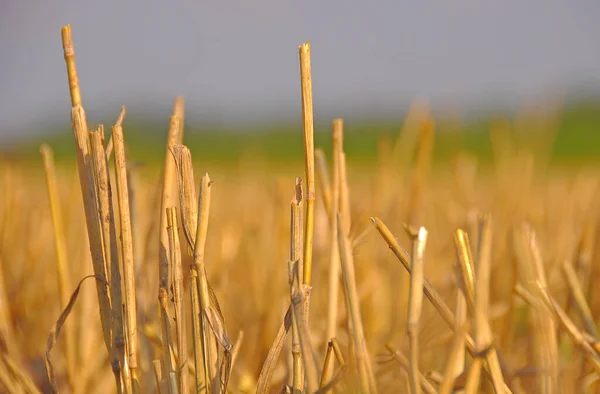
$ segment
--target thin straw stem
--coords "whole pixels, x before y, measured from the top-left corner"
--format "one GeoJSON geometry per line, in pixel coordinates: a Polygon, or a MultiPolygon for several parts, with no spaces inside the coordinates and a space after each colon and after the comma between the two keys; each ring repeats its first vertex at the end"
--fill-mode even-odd
{"type": "Polygon", "coordinates": [[[290,286],[291,308],[293,316],[293,322],[295,324],[298,335],[298,340],[300,344],[303,364],[303,373],[305,374],[306,390],[311,393],[316,392],[318,385],[318,379],[316,365],[313,356],[312,345],[310,335],[306,321],[306,310],[305,301],[310,293],[310,286],[302,284],[300,284],[300,276],[298,270],[298,265],[288,260],[288,270],[290,282],[290,286]]]}
{"type": "Polygon", "coordinates": [[[112,347],[111,312],[111,301],[108,287],[107,270],[104,259],[100,221],[96,207],[96,197],[92,169],[92,159],[89,152],[88,143],[88,130],[85,111],[81,104],[81,97],[75,63],[75,57],[70,25],[66,25],[61,29],[64,54],[66,63],[72,104],[71,118],[76,146],[77,160],[77,165],[83,201],[91,256],[95,275],[101,279],[96,281],[96,285],[101,323],[104,336],[104,342],[109,354],[112,347]]]}
{"type": "Polygon", "coordinates": [[[212,363],[217,361],[211,359],[211,353],[213,336],[209,335],[208,330],[208,323],[206,320],[204,312],[210,305],[210,301],[207,277],[206,278],[205,260],[204,256],[208,226],[209,212],[210,212],[211,182],[207,172],[202,178],[200,189],[198,222],[194,254],[194,262],[196,270],[198,274],[198,290],[200,305],[200,331],[202,338],[202,346],[204,365],[204,373],[205,389],[212,380],[211,368],[212,370],[212,363]]]}
{"type": "MultiPolygon", "coordinates": [[[[371,219],[380,235],[403,266],[409,273],[411,272],[410,259],[408,254],[400,245],[386,225],[376,216],[371,219]]],[[[449,327],[454,328],[456,323],[454,315],[441,296],[425,276],[423,291],[425,295],[449,327]]],[[[471,356],[477,355],[473,338],[467,333],[465,337],[467,348],[471,356]]]]}
{"type": "MultiPolygon", "coordinates": [[[[171,318],[168,311],[168,294],[166,290],[160,287],[158,299],[160,310],[160,318],[162,334],[162,355],[163,359],[162,360],[164,368],[163,373],[163,379],[168,380],[171,372],[175,372],[175,368],[173,362],[171,350],[173,347],[173,342],[171,324],[171,318]]],[[[173,394],[169,385],[169,394],[173,394]]]]}
{"type": "MultiPolygon", "coordinates": [[[[177,181],[179,192],[180,203],[183,228],[188,247],[187,248],[190,257],[193,257],[194,247],[196,241],[198,214],[198,202],[196,198],[193,167],[192,159],[190,150],[185,145],[174,145],[171,150],[173,154],[177,170],[177,181]]],[[[193,347],[195,379],[196,383],[196,392],[201,391],[201,387],[205,384],[203,374],[203,367],[201,355],[202,339],[200,317],[201,312],[198,288],[198,274],[195,266],[192,261],[190,268],[191,281],[189,290],[192,314],[193,347]]]]}
{"type": "Polygon", "coordinates": [[[108,174],[107,161],[104,148],[104,139],[103,128],[101,125],[98,130],[90,133],[90,139],[94,163],[98,203],[98,215],[101,219],[102,237],[104,244],[104,255],[106,266],[110,268],[110,289],[112,304],[112,320],[113,344],[112,367],[119,391],[130,392],[131,385],[125,360],[125,344],[123,322],[123,304],[121,286],[121,279],[113,208],[111,187],[108,174]],[[123,373],[123,381],[120,380],[120,373],[123,373]]]}
{"type": "Polygon", "coordinates": [[[347,297],[349,315],[352,322],[353,331],[352,338],[354,345],[356,361],[358,365],[361,392],[366,393],[375,393],[374,380],[367,351],[361,317],[359,302],[354,273],[353,258],[348,244],[347,237],[344,233],[344,227],[341,214],[337,213],[338,236],[343,283],[347,297]]]}
{"type": "Polygon", "coordinates": [[[180,244],[177,223],[177,209],[171,206],[168,210],[167,219],[168,219],[169,241],[171,253],[173,285],[173,299],[175,314],[177,341],[177,348],[178,362],[176,368],[176,374],[179,379],[179,391],[182,393],[188,393],[187,366],[187,347],[186,334],[185,311],[183,292],[183,275],[180,244]]]}
{"type": "Polygon", "coordinates": [[[474,306],[474,269],[472,265],[473,259],[472,257],[468,234],[461,229],[457,229],[454,235],[455,247],[456,247],[457,259],[459,263],[461,275],[461,280],[465,288],[464,293],[469,310],[472,311],[474,306]]]}
{"type": "Polygon", "coordinates": [[[419,322],[422,308],[423,286],[423,266],[424,254],[427,238],[427,230],[422,226],[418,231],[410,232],[410,234],[413,239],[413,249],[411,265],[411,276],[409,294],[409,301],[407,331],[409,339],[410,359],[409,377],[411,390],[412,394],[420,394],[421,392],[419,381],[419,328],[419,322]]]}
{"type": "MultiPolygon", "coordinates": [[[[527,284],[526,288],[533,297],[535,305],[543,304],[545,296],[544,291],[547,285],[542,259],[539,253],[535,234],[530,226],[525,223],[515,228],[513,235],[516,255],[518,260],[520,282],[527,284]]],[[[558,364],[558,349],[556,323],[549,314],[538,308],[534,312],[532,318],[537,330],[534,336],[537,346],[531,348],[537,360],[549,373],[539,374],[540,390],[546,392],[557,392],[559,375],[558,364]]]]}
{"type": "Polygon", "coordinates": [[[179,143],[181,128],[181,120],[177,115],[178,109],[177,101],[170,119],[170,123],[167,140],[163,171],[164,171],[163,177],[160,220],[159,264],[159,288],[167,290],[169,285],[169,250],[168,241],[166,209],[170,207],[177,206],[177,200],[175,192],[175,166],[174,159],[170,151],[173,145],[179,143]]]}
{"type": "MultiPolygon", "coordinates": [[[[302,216],[301,212],[303,199],[302,183],[301,178],[297,177],[295,183],[295,191],[294,196],[291,202],[290,218],[291,224],[290,259],[301,276],[303,271],[302,256],[302,216]]],[[[300,393],[304,391],[304,377],[302,365],[302,355],[297,318],[297,314],[293,313],[292,318],[292,393],[300,393]]],[[[291,286],[293,283],[293,277],[289,277],[289,282],[291,286]]],[[[293,275],[294,269],[288,274],[293,275]]]]}
{"type": "Polygon", "coordinates": [[[446,366],[444,378],[440,387],[440,394],[451,394],[455,380],[458,376],[456,373],[457,370],[464,370],[464,351],[465,335],[467,331],[465,324],[462,327],[455,331],[453,343],[446,366]]]}
{"type": "Polygon", "coordinates": [[[137,314],[133,244],[130,203],[129,183],[122,125],[125,114],[125,107],[123,107],[116,123],[112,129],[112,139],[114,147],[114,160],[119,211],[121,248],[121,259],[123,266],[125,297],[125,310],[126,316],[125,321],[127,328],[126,332],[127,354],[129,368],[131,372],[133,391],[139,391],[137,372],[138,365],[137,360],[138,345],[137,326],[137,314]]]}
{"type": "MultiPolygon", "coordinates": [[[[328,303],[327,338],[335,338],[337,334],[338,311],[339,303],[340,257],[337,224],[337,214],[339,210],[340,190],[340,166],[342,147],[343,119],[335,119],[332,123],[332,180],[333,178],[329,217],[329,221],[331,234],[329,264],[329,274],[328,283],[329,287],[328,298],[328,303]]],[[[329,368],[324,371],[328,373],[333,373],[333,368],[329,368]]],[[[325,381],[329,381],[332,375],[324,376],[325,381]]]]}
{"type": "Polygon", "coordinates": [[[68,80],[72,107],[77,107],[82,105],[78,76],[76,68],[74,47],[71,34],[71,27],[69,23],[61,28],[63,46],[64,56],[67,67],[68,80]]]}
{"type": "Polygon", "coordinates": [[[299,48],[301,83],[302,109],[304,144],[306,175],[306,209],[305,232],[303,284],[311,285],[314,226],[315,181],[314,170],[314,137],[311,66],[310,49],[310,42],[305,42],[299,48]]]}
{"type": "Polygon", "coordinates": [[[492,378],[492,382],[494,386],[494,390],[499,393],[504,389],[504,382],[496,351],[492,343],[492,336],[489,324],[489,287],[491,271],[491,253],[492,241],[491,218],[483,215],[480,219],[480,241],[478,251],[478,263],[476,272],[475,295],[473,317],[475,333],[475,342],[477,351],[485,353],[492,378]]]}

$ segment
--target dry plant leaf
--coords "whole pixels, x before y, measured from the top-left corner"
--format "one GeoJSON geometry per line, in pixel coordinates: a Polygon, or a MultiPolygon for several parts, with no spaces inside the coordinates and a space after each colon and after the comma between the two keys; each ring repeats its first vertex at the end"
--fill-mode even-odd
{"type": "Polygon", "coordinates": [[[54,375],[53,367],[50,358],[50,352],[56,343],[60,334],[60,331],[75,304],[82,285],[85,280],[90,278],[94,278],[104,283],[108,288],[108,283],[101,277],[94,275],[89,275],[80,280],[75,290],[72,294],[67,305],[60,315],[57,321],[51,329],[47,342],[47,347],[45,360],[47,376],[52,388],[53,393],[58,393],[58,389],[54,375]]]}
{"type": "Polygon", "coordinates": [[[280,327],[276,337],[267,355],[267,357],[262,367],[257,384],[257,394],[264,394],[268,393],[270,382],[285,340],[292,324],[292,310],[289,306],[284,319],[284,323],[280,327]]]}
{"type": "Polygon", "coordinates": [[[224,349],[224,357],[221,364],[220,369],[221,376],[222,392],[226,392],[231,371],[232,359],[232,351],[233,345],[229,338],[221,315],[212,307],[210,306],[204,309],[204,313],[214,334],[218,341],[224,349]]]}

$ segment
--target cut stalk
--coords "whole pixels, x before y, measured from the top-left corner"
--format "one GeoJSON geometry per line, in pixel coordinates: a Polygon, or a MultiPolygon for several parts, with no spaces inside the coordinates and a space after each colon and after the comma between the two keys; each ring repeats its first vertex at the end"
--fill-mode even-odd
{"type": "Polygon", "coordinates": [[[467,379],[465,386],[465,391],[464,389],[465,394],[475,394],[479,391],[480,381],[481,369],[483,365],[483,359],[480,357],[476,357],[471,365],[471,367],[468,372],[467,379]]]}
{"type": "MultiPolygon", "coordinates": [[[[410,258],[407,252],[401,246],[387,227],[379,218],[376,217],[371,219],[380,235],[403,266],[410,274],[411,270],[410,263],[410,258]]],[[[424,283],[423,292],[440,315],[450,328],[455,327],[456,322],[453,314],[441,296],[425,276],[424,283]]],[[[465,337],[467,348],[471,356],[477,355],[473,338],[467,333],[465,337]]],[[[489,375],[489,371],[485,370],[487,377],[491,379],[491,375],[489,375]]],[[[504,390],[508,390],[505,384],[504,390]]]]}
{"type": "MultiPolygon", "coordinates": [[[[410,258],[408,254],[395,238],[391,232],[383,222],[378,218],[370,218],[375,225],[377,230],[388,245],[391,250],[409,274],[411,271],[410,262],[410,258]]],[[[425,295],[436,309],[443,319],[450,327],[454,327],[455,321],[453,314],[441,296],[429,281],[424,277],[424,290],[425,295]]],[[[466,340],[471,352],[474,352],[474,344],[472,339],[469,335],[466,340]]]]}
{"type": "Polygon", "coordinates": [[[63,48],[64,56],[67,68],[67,72],[70,92],[71,104],[73,108],[82,106],[82,103],[78,78],[76,67],[74,47],[72,39],[70,23],[61,28],[63,48]]]}
{"type": "MultiPolygon", "coordinates": [[[[492,378],[492,382],[496,393],[502,393],[505,385],[496,351],[492,344],[493,340],[489,323],[489,286],[491,270],[491,252],[492,240],[491,219],[487,216],[482,216],[479,233],[480,235],[478,262],[476,273],[475,293],[473,317],[473,323],[475,331],[475,342],[477,353],[484,353],[488,364],[492,378]]],[[[476,389],[479,383],[478,380],[478,372],[473,371],[474,378],[472,383],[476,389]]],[[[472,368],[477,368],[475,361],[472,368]]],[[[468,384],[468,389],[473,387],[468,384]]]]}
{"type": "Polygon", "coordinates": [[[194,355],[194,368],[196,387],[196,393],[201,392],[203,386],[206,389],[207,382],[203,373],[204,371],[204,366],[202,357],[203,347],[201,328],[202,328],[200,320],[200,303],[198,291],[198,275],[195,268],[191,270],[190,297],[192,312],[193,349],[194,355]]]}
{"type": "MultiPolygon", "coordinates": [[[[329,274],[329,287],[328,300],[329,304],[327,326],[327,338],[335,338],[337,334],[338,306],[339,300],[340,255],[337,230],[337,214],[339,210],[340,190],[340,170],[342,147],[342,143],[343,123],[342,119],[335,119],[332,124],[332,154],[333,158],[332,163],[332,175],[333,180],[330,207],[329,216],[331,236],[329,274]]],[[[325,381],[330,381],[331,375],[324,375],[325,381]]],[[[333,368],[327,368],[326,372],[333,372],[333,368]]]]}
{"type": "MultiPolygon", "coordinates": [[[[198,209],[195,189],[193,167],[191,153],[187,147],[183,145],[175,145],[172,149],[177,169],[177,181],[178,185],[183,228],[188,247],[187,248],[189,255],[193,257],[197,231],[198,209]]],[[[196,392],[200,392],[205,383],[203,375],[203,366],[201,356],[202,341],[200,317],[201,312],[198,288],[198,274],[196,268],[193,264],[190,267],[190,298],[192,314],[193,347],[195,379],[196,385],[196,392]]]]}
{"type": "MultiPolygon", "coordinates": [[[[290,252],[290,259],[295,265],[301,277],[303,271],[302,256],[302,208],[303,196],[302,183],[301,178],[297,177],[295,184],[295,190],[294,197],[291,202],[291,229],[290,252]]],[[[302,355],[298,327],[297,314],[292,313],[292,392],[295,394],[304,392],[304,375],[302,365],[302,355]]],[[[290,287],[293,283],[293,277],[289,277],[290,287]]],[[[288,274],[293,276],[293,270],[288,274]]]]}
{"type": "Polygon", "coordinates": [[[449,358],[447,362],[443,381],[440,387],[440,394],[451,394],[453,390],[453,386],[456,379],[462,372],[464,369],[464,351],[465,335],[467,331],[465,324],[462,327],[456,330],[449,358]],[[460,370],[460,373],[455,373],[460,370]]]}
{"type": "Polygon", "coordinates": [[[163,171],[164,171],[163,177],[160,220],[160,228],[159,232],[160,236],[159,249],[159,287],[167,291],[169,284],[169,258],[170,254],[169,250],[168,241],[166,209],[177,206],[177,200],[175,192],[175,166],[174,159],[169,150],[180,141],[181,119],[177,116],[178,110],[177,100],[171,117],[167,140],[163,171]]]}
{"type": "Polygon", "coordinates": [[[526,289],[534,297],[535,303],[539,304],[532,317],[539,331],[535,338],[539,345],[534,348],[536,360],[548,372],[539,376],[540,390],[544,392],[558,392],[558,351],[556,323],[549,314],[539,308],[544,302],[545,296],[543,291],[547,288],[547,284],[542,259],[537,244],[535,234],[529,225],[525,224],[516,228],[514,232],[514,244],[518,262],[520,282],[527,284],[526,289]]]}
{"type": "Polygon", "coordinates": [[[464,333],[466,332],[467,314],[468,308],[464,294],[459,288],[457,291],[455,320],[454,335],[454,342],[461,342],[455,345],[460,348],[457,350],[456,361],[454,361],[453,374],[453,378],[457,378],[465,371],[465,346],[464,333]]]}
{"type": "Polygon", "coordinates": [[[360,311],[359,302],[354,274],[354,267],[353,258],[348,244],[347,237],[344,233],[344,227],[341,214],[337,214],[338,237],[342,274],[348,305],[348,310],[350,318],[352,322],[353,332],[351,336],[354,345],[356,360],[359,369],[360,389],[362,393],[376,393],[375,382],[366,346],[360,311]]]}
{"type": "Polygon", "coordinates": [[[173,155],[176,168],[178,189],[179,193],[179,200],[181,208],[181,214],[184,233],[190,255],[193,256],[193,252],[196,239],[198,212],[198,202],[196,198],[194,175],[192,157],[189,148],[184,145],[175,145],[170,149],[173,155]]]}
{"type": "Polygon", "coordinates": [[[175,370],[178,377],[179,384],[178,386],[181,393],[188,393],[187,374],[187,346],[186,337],[185,310],[183,298],[183,276],[179,235],[177,224],[177,217],[176,208],[172,207],[168,209],[167,215],[169,230],[169,243],[171,254],[173,285],[173,297],[175,316],[177,339],[177,346],[178,364],[175,370]]]}
{"type": "MultiPolygon", "coordinates": [[[[346,161],[346,157],[343,148],[343,123],[340,124],[338,157],[337,158],[338,162],[339,180],[338,203],[338,209],[342,219],[344,236],[348,239],[350,238],[351,221],[350,206],[350,198],[347,174],[346,161]]],[[[347,314],[347,320],[346,322],[348,331],[353,333],[352,318],[351,320],[347,314]]],[[[350,350],[353,355],[355,351],[354,346],[354,342],[350,341],[350,350]]],[[[338,254],[345,253],[341,250],[339,250],[339,243],[338,245],[338,254]]],[[[337,236],[339,239],[339,228],[337,236]]],[[[345,298],[347,293],[343,292],[345,298]]],[[[344,301],[348,302],[347,297],[344,301]]],[[[337,218],[336,220],[336,228],[337,226],[337,218]]]]}
{"type": "Polygon", "coordinates": [[[409,339],[410,359],[409,377],[411,390],[413,394],[421,394],[419,379],[419,322],[422,308],[423,286],[423,266],[424,254],[427,238],[427,231],[423,226],[417,231],[409,231],[413,241],[413,248],[411,266],[410,287],[407,330],[409,339]]]}
{"type": "MultiPolygon", "coordinates": [[[[172,337],[171,320],[168,310],[168,293],[162,287],[159,291],[159,295],[158,299],[160,308],[160,317],[162,336],[162,360],[164,368],[163,373],[163,379],[168,380],[170,373],[175,371],[171,351],[174,346],[172,337]]],[[[172,394],[170,388],[168,392],[172,394]]]]}
{"type": "Polygon", "coordinates": [[[304,144],[306,175],[306,182],[307,186],[305,199],[306,203],[305,235],[303,283],[307,285],[311,285],[313,247],[314,227],[315,180],[314,177],[314,143],[312,89],[311,64],[310,53],[310,42],[305,42],[299,48],[302,102],[302,111],[304,144]]]}
{"type": "Polygon", "coordinates": [[[100,278],[96,283],[101,323],[104,336],[104,342],[109,354],[112,348],[111,309],[111,301],[108,287],[107,270],[104,259],[100,221],[96,207],[96,195],[92,170],[92,159],[89,152],[88,143],[88,130],[85,111],[82,105],[78,80],[75,63],[75,57],[70,25],[66,25],[61,29],[64,54],[67,70],[72,106],[71,116],[74,135],[76,145],[77,165],[85,213],[86,223],[90,249],[94,270],[94,274],[100,278]]]}
{"type": "Polygon", "coordinates": [[[306,388],[308,392],[313,393],[317,390],[318,384],[317,370],[313,356],[312,346],[310,336],[306,322],[306,312],[305,301],[311,291],[309,285],[300,284],[300,275],[298,271],[298,265],[289,260],[288,265],[288,271],[291,282],[290,283],[291,308],[296,329],[298,333],[298,340],[300,344],[303,364],[303,373],[305,374],[306,388]]]}
{"type": "Polygon", "coordinates": [[[212,349],[213,336],[209,335],[208,324],[205,317],[204,311],[209,307],[210,303],[208,284],[206,273],[204,257],[210,208],[211,182],[207,172],[201,179],[199,202],[200,209],[198,216],[196,238],[194,254],[194,262],[198,276],[198,290],[200,305],[200,331],[202,338],[202,346],[204,365],[204,374],[205,388],[207,388],[209,383],[213,381],[212,371],[214,361],[210,349],[212,349]]]}
{"type": "Polygon", "coordinates": [[[90,133],[90,139],[96,174],[96,184],[98,200],[98,215],[101,219],[102,237],[104,244],[104,255],[106,266],[110,268],[110,274],[111,278],[110,287],[113,321],[112,326],[113,338],[112,367],[118,387],[119,392],[123,391],[130,392],[131,383],[125,360],[125,342],[123,328],[123,305],[121,287],[121,280],[116,233],[112,200],[112,192],[108,174],[107,161],[104,148],[104,136],[103,129],[101,125],[97,131],[90,133]],[[123,381],[119,378],[123,373],[123,381]]]}
{"type": "Polygon", "coordinates": [[[121,256],[124,277],[126,326],[127,359],[131,375],[133,392],[139,392],[137,353],[138,346],[137,327],[137,309],[135,287],[135,274],[131,217],[129,183],[122,125],[125,114],[124,106],[116,123],[112,129],[112,139],[114,147],[114,160],[120,222],[121,256]]]}
{"type": "Polygon", "coordinates": [[[169,240],[167,227],[167,208],[177,206],[177,200],[175,192],[175,166],[174,159],[170,151],[172,147],[180,141],[181,125],[181,119],[177,116],[178,110],[177,99],[170,120],[166,146],[163,170],[163,176],[161,200],[159,218],[159,247],[158,254],[159,264],[158,271],[159,276],[158,293],[159,309],[162,322],[162,327],[163,355],[165,362],[165,367],[168,368],[164,376],[168,382],[170,372],[173,371],[171,357],[168,344],[171,336],[170,325],[168,318],[168,304],[165,299],[163,306],[163,298],[168,297],[170,257],[169,240]]]}
{"type": "Polygon", "coordinates": [[[562,325],[578,348],[582,350],[582,351],[596,372],[596,373],[600,374],[600,357],[597,352],[586,339],[584,334],[576,326],[552,296],[548,293],[546,288],[541,288],[544,297],[544,301],[554,314],[555,318],[559,320],[562,325]]]}
{"type": "MultiPolygon", "coordinates": [[[[44,164],[48,194],[53,226],[57,261],[58,285],[60,305],[61,310],[65,309],[69,301],[71,288],[68,264],[68,258],[65,237],[64,227],[62,219],[62,212],[56,177],[56,173],[52,148],[48,145],[44,144],[40,148],[44,164]]],[[[67,379],[69,383],[70,390],[74,391],[74,381],[76,368],[76,364],[74,327],[70,324],[66,324],[63,328],[64,332],[65,350],[65,356],[67,367],[67,379]]]]}
{"type": "Polygon", "coordinates": [[[472,257],[468,234],[459,228],[454,234],[454,238],[457,256],[457,259],[459,263],[461,275],[461,281],[465,287],[465,291],[464,295],[470,311],[472,311],[474,306],[474,270],[472,264],[473,259],[472,257]]]}

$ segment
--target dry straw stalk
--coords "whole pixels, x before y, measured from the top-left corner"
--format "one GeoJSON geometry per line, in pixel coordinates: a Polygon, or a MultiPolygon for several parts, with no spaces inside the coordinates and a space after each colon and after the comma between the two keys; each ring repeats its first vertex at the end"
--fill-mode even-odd
{"type": "Polygon", "coordinates": [[[427,238],[427,231],[424,227],[420,227],[418,232],[413,229],[409,231],[410,235],[413,240],[413,249],[411,265],[411,277],[409,293],[409,301],[407,331],[409,339],[410,357],[409,380],[412,394],[421,394],[419,379],[419,322],[422,308],[423,286],[423,276],[424,254],[427,238]]]}
{"type": "Polygon", "coordinates": [[[217,375],[216,366],[217,360],[213,350],[215,346],[214,338],[210,333],[208,323],[205,312],[210,306],[210,299],[208,283],[205,264],[205,249],[210,208],[211,190],[211,181],[207,172],[202,178],[200,188],[198,221],[194,254],[194,263],[196,271],[198,275],[198,290],[200,305],[200,331],[202,338],[202,343],[204,366],[204,375],[205,387],[212,383],[215,386],[217,375]]]}
{"type": "Polygon", "coordinates": [[[137,368],[138,368],[137,357],[138,348],[137,315],[134,257],[132,231],[129,184],[122,123],[125,116],[125,108],[123,107],[116,123],[112,128],[112,139],[114,147],[114,161],[119,213],[119,225],[121,245],[121,258],[123,269],[125,297],[125,314],[127,353],[128,366],[131,372],[132,383],[134,392],[138,392],[139,388],[137,368]]]}
{"type": "Polygon", "coordinates": [[[181,124],[181,120],[177,114],[181,111],[178,107],[182,105],[180,101],[176,101],[170,121],[166,146],[166,152],[164,161],[161,205],[160,212],[160,218],[159,267],[159,288],[167,290],[169,285],[169,250],[168,241],[166,209],[170,207],[177,206],[177,200],[175,192],[175,166],[174,159],[170,151],[172,147],[180,142],[182,129],[181,124]]]}
{"type": "Polygon", "coordinates": [[[109,354],[112,347],[111,312],[111,303],[107,278],[107,268],[105,264],[100,225],[100,221],[96,207],[96,194],[92,170],[92,159],[89,152],[88,143],[88,130],[85,111],[82,105],[75,63],[75,57],[70,25],[62,27],[62,38],[72,104],[72,124],[76,145],[77,165],[83,199],[87,229],[94,272],[101,280],[96,282],[97,291],[101,321],[105,344],[109,354]]]}
{"type": "MultiPolygon", "coordinates": [[[[302,185],[301,179],[298,176],[296,179],[294,196],[291,202],[290,216],[291,226],[290,253],[290,260],[293,265],[292,269],[289,273],[289,281],[292,293],[294,290],[294,280],[293,275],[296,270],[301,277],[303,271],[302,228],[302,204],[303,200],[302,185]]],[[[293,393],[304,392],[304,378],[299,328],[297,318],[297,314],[293,312],[292,319],[292,388],[293,393]]],[[[295,297],[294,292],[291,297],[295,297]]]]}
{"type": "MultiPolygon", "coordinates": [[[[371,219],[381,236],[388,245],[390,249],[408,272],[411,273],[410,258],[408,254],[400,245],[387,226],[377,217],[371,219]]],[[[425,276],[424,281],[423,291],[426,296],[445,322],[453,329],[456,325],[456,321],[454,315],[441,296],[425,276]]],[[[472,337],[467,333],[465,337],[467,349],[472,357],[478,354],[475,347],[475,343],[472,337]]],[[[491,380],[492,378],[487,369],[484,371],[491,380]]],[[[503,387],[506,391],[509,388],[503,387]]]]}
{"type": "Polygon", "coordinates": [[[356,362],[358,367],[360,383],[360,389],[362,393],[377,393],[375,381],[365,340],[358,295],[356,285],[353,257],[349,245],[347,238],[344,232],[344,227],[341,214],[337,213],[338,238],[343,282],[347,300],[349,315],[352,322],[353,331],[351,334],[354,347],[356,362]]]}
{"type": "Polygon", "coordinates": [[[304,145],[306,173],[306,183],[307,187],[305,200],[306,204],[305,235],[303,284],[311,285],[314,229],[314,206],[315,202],[314,145],[312,86],[310,46],[310,42],[305,42],[299,47],[301,86],[304,145]]]}
{"type": "MultiPolygon", "coordinates": [[[[171,149],[175,161],[177,172],[177,180],[181,210],[182,223],[189,256],[193,257],[196,239],[198,215],[198,202],[196,198],[193,167],[191,153],[187,146],[176,144],[171,149]]],[[[198,289],[198,274],[196,268],[193,264],[189,268],[191,278],[189,287],[191,308],[192,312],[192,327],[193,337],[192,337],[194,361],[194,370],[196,386],[196,392],[200,392],[205,382],[203,373],[204,369],[202,361],[202,341],[200,317],[201,313],[198,289]]]]}
{"type": "Polygon", "coordinates": [[[173,207],[168,208],[167,218],[168,220],[169,245],[171,253],[173,288],[173,299],[175,315],[177,342],[177,358],[176,373],[179,383],[179,392],[184,393],[188,393],[187,350],[185,315],[185,308],[183,294],[183,274],[179,234],[177,224],[177,209],[173,207]]]}
{"type": "MultiPolygon", "coordinates": [[[[339,300],[340,256],[340,252],[338,240],[337,215],[339,211],[340,199],[341,154],[343,149],[342,145],[343,139],[343,119],[335,119],[332,124],[332,180],[333,178],[330,206],[329,215],[329,222],[331,234],[329,264],[329,287],[328,300],[329,304],[327,326],[327,338],[336,338],[337,332],[339,300]]],[[[329,380],[333,369],[328,366],[324,375],[324,380],[329,380]]]]}
{"type": "MultiPolygon", "coordinates": [[[[309,287],[300,283],[300,275],[298,271],[298,265],[289,260],[288,265],[289,276],[291,280],[290,285],[290,292],[294,327],[297,331],[298,341],[300,345],[303,365],[302,371],[304,375],[306,383],[305,390],[311,393],[315,392],[318,387],[318,378],[315,360],[314,360],[311,340],[306,321],[306,312],[305,301],[309,294],[309,287]]],[[[301,383],[297,380],[300,378],[296,370],[294,379],[296,384],[301,383]]]]}
{"type": "Polygon", "coordinates": [[[123,329],[123,305],[118,250],[111,189],[104,146],[104,137],[102,125],[98,130],[90,133],[90,137],[94,164],[98,203],[98,215],[101,220],[102,238],[104,242],[104,259],[110,275],[110,289],[112,305],[112,329],[113,337],[111,362],[119,392],[131,392],[131,383],[125,359],[125,342],[123,329]]]}

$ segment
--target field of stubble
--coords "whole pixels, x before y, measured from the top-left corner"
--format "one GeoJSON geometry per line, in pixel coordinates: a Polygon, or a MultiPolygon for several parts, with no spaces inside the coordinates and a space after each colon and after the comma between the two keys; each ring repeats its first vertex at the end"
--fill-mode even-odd
{"type": "Polygon", "coordinates": [[[560,166],[550,160],[557,140],[554,118],[492,123],[488,133],[491,158],[483,162],[460,141],[437,132],[436,122],[425,106],[414,104],[397,136],[381,139],[375,161],[358,160],[343,147],[357,135],[346,135],[343,119],[333,120],[327,149],[314,142],[309,42],[300,46],[303,160],[276,161],[250,153],[227,165],[204,157],[186,144],[184,99],[176,98],[162,155],[149,165],[138,167],[128,156],[131,150],[124,107],[114,126],[92,128],[86,121],[76,70],[70,25],[61,30],[72,105],[71,119],[76,158],[55,163],[52,144],[41,146],[37,161],[5,155],[0,163],[0,387],[8,393],[68,392],[77,393],[368,393],[596,393],[600,369],[600,336],[596,321],[600,315],[598,206],[599,170],[590,164],[560,166]],[[452,152],[441,161],[434,158],[438,136],[453,142],[452,152]]]}
{"type": "MultiPolygon", "coordinates": [[[[348,157],[347,184],[350,228],[348,233],[365,340],[379,392],[409,391],[409,339],[407,332],[410,277],[369,218],[378,216],[408,252],[412,243],[402,224],[416,222],[429,231],[423,260],[424,274],[455,316],[460,313],[471,335],[475,335],[472,313],[467,311],[460,275],[455,232],[462,228],[467,234],[475,257],[482,223],[489,223],[490,254],[489,308],[485,309],[493,337],[492,343],[511,374],[512,386],[521,392],[539,392],[553,366],[546,350],[554,357],[558,392],[581,392],[586,385],[592,393],[596,378],[590,357],[596,359],[595,334],[572,295],[575,291],[565,272],[574,272],[593,316],[599,316],[596,239],[598,177],[594,169],[559,169],[537,166],[533,156],[507,148],[499,153],[492,166],[481,168],[466,154],[456,156],[454,160],[430,169],[418,157],[427,153],[416,149],[416,159],[407,164],[384,155],[375,166],[353,165],[348,157]],[[536,309],[515,290],[517,284],[532,286],[525,265],[538,263],[543,266],[547,292],[573,323],[593,351],[589,355],[573,340],[556,311],[540,303],[536,309]]],[[[229,385],[230,392],[254,392],[263,366],[291,300],[287,262],[290,258],[290,202],[294,196],[294,176],[304,174],[303,162],[276,169],[265,162],[248,158],[236,168],[211,172],[212,194],[205,255],[207,277],[219,300],[227,331],[236,349],[229,385]]],[[[5,347],[2,372],[4,388],[27,387],[20,381],[30,379],[43,393],[49,389],[44,360],[49,332],[61,311],[55,235],[43,167],[3,163],[1,174],[0,227],[1,289],[0,320],[5,347]]],[[[154,392],[156,385],[152,361],[163,358],[158,291],[159,213],[162,173],[152,169],[129,172],[137,312],[139,381],[142,392],[154,392]]],[[[62,330],[51,356],[58,385],[65,391],[99,393],[114,392],[115,383],[103,337],[95,284],[83,283],[79,297],[62,330]],[[70,380],[66,356],[66,334],[74,348],[70,380]]],[[[332,244],[330,222],[323,197],[325,191],[331,194],[331,178],[324,184],[317,182],[309,333],[320,371],[328,347],[329,277],[332,244]]],[[[55,172],[64,236],[63,260],[67,263],[66,279],[71,293],[80,279],[93,273],[81,191],[76,166],[59,166],[55,172]]],[[[454,342],[460,330],[449,325],[426,297],[418,325],[419,371],[436,393],[446,375],[454,342]]],[[[344,288],[340,285],[337,309],[336,339],[347,363],[352,360],[344,288]]],[[[273,372],[269,387],[277,392],[292,380],[291,338],[289,334],[273,372]]],[[[468,353],[461,356],[454,373],[456,387],[463,387],[474,360],[468,353]]],[[[189,267],[193,260],[182,245],[183,267],[189,267]]],[[[187,321],[191,321],[190,297],[184,297],[187,321]]],[[[184,295],[189,295],[190,277],[184,273],[184,295]]],[[[484,374],[479,389],[492,390],[484,374]]],[[[194,368],[189,368],[189,381],[194,381],[194,368]]],[[[194,359],[189,345],[189,364],[194,359]]]]}

